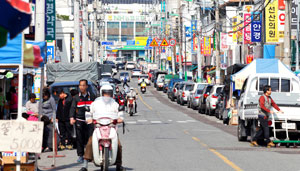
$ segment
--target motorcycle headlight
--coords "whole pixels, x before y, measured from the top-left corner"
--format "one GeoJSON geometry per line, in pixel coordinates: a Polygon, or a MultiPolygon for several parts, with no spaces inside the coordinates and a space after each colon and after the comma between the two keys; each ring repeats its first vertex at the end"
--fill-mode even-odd
{"type": "Polygon", "coordinates": [[[104,125],[109,125],[111,123],[111,119],[99,119],[98,122],[99,124],[104,125]]]}

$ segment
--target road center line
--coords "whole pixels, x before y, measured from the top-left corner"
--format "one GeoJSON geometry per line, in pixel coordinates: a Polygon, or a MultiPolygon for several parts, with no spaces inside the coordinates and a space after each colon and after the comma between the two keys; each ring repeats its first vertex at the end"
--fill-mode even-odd
{"type": "MultiPolygon", "coordinates": [[[[231,167],[236,171],[242,171],[242,169],[236,165],[236,164],[231,161],[226,157],[214,149],[208,147],[208,145],[202,142],[199,138],[196,137],[192,137],[193,140],[199,142],[202,146],[207,147],[210,152],[211,152],[221,159],[222,159],[224,163],[225,163],[231,167]]],[[[190,135],[190,133],[188,131],[184,130],[184,133],[190,135]]]]}
{"type": "MultiPolygon", "coordinates": [[[[148,109],[152,110],[152,107],[145,102],[140,94],[138,94],[139,97],[142,102],[148,109]]],[[[136,93],[138,91],[135,87],[136,93]]]]}

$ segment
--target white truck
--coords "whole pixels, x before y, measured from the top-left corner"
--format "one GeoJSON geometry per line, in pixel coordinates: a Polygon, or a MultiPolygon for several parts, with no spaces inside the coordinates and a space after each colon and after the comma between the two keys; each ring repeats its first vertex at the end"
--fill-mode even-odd
{"type": "Polygon", "coordinates": [[[270,115],[268,123],[270,128],[270,137],[273,136],[273,140],[299,140],[300,130],[300,83],[299,78],[295,76],[292,72],[289,74],[281,72],[277,73],[259,73],[253,74],[248,76],[243,85],[240,94],[238,104],[238,116],[239,118],[238,123],[237,136],[239,141],[246,141],[248,136],[251,136],[251,141],[254,136],[256,132],[256,129],[259,124],[257,120],[258,116],[258,104],[259,98],[263,93],[263,87],[270,84],[272,91],[271,97],[279,107],[285,114],[276,113],[276,109],[271,109],[274,111],[274,115],[270,115]]]}

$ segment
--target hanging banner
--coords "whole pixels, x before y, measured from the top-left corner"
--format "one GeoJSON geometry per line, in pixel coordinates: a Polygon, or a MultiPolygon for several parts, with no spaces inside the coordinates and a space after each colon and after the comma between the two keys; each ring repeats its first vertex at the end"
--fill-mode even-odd
{"type": "Polygon", "coordinates": [[[227,34],[225,33],[221,33],[221,45],[220,49],[224,51],[228,50],[229,46],[227,44],[227,34]]]}
{"type": "Polygon", "coordinates": [[[193,51],[197,52],[198,48],[198,37],[195,36],[193,39],[193,45],[192,48],[193,46],[193,51]]]}
{"type": "MultiPolygon", "coordinates": [[[[266,26],[266,42],[271,43],[276,43],[279,41],[278,38],[279,37],[278,34],[278,0],[273,0],[273,2],[269,3],[268,7],[265,10],[265,16],[266,22],[265,20],[266,26]]],[[[269,0],[265,0],[266,4],[270,1],[269,0]]]]}
{"type": "Polygon", "coordinates": [[[238,41],[237,36],[237,31],[236,33],[237,29],[237,25],[238,23],[237,16],[236,16],[232,18],[234,19],[233,20],[232,24],[233,28],[233,32],[234,32],[232,36],[233,43],[237,43],[237,39],[238,41]]]}
{"type": "MultiPolygon", "coordinates": [[[[191,41],[191,47],[192,47],[196,46],[194,44],[196,43],[194,42],[195,38],[194,34],[195,34],[197,30],[197,20],[192,20],[191,22],[191,26],[192,36],[194,36],[191,41]]],[[[193,47],[192,49],[192,54],[195,54],[196,52],[193,47]]]]}
{"type": "Polygon", "coordinates": [[[239,26],[238,24],[237,31],[238,29],[237,35],[238,39],[238,43],[242,43],[243,41],[244,36],[243,35],[243,28],[244,26],[243,21],[243,17],[239,16],[238,15],[237,19],[239,26]]]}
{"type": "Polygon", "coordinates": [[[46,27],[46,40],[55,40],[56,32],[56,15],[55,8],[56,10],[55,5],[55,0],[46,0],[46,24],[47,22],[46,27]]]}
{"type": "Polygon", "coordinates": [[[251,42],[251,23],[250,25],[251,21],[251,13],[246,12],[243,14],[244,18],[244,44],[250,44],[251,42]]]}
{"type": "Polygon", "coordinates": [[[200,41],[201,49],[201,54],[204,54],[204,41],[202,37],[200,41]]]}
{"type": "Polygon", "coordinates": [[[261,38],[262,24],[262,14],[258,12],[254,12],[256,13],[252,13],[252,16],[251,21],[252,19],[251,28],[251,42],[261,42],[261,38]]]}
{"type": "Polygon", "coordinates": [[[284,33],[285,17],[285,11],[283,10],[278,10],[278,30],[279,42],[284,42],[284,33]]]}
{"type": "Polygon", "coordinates": [[[297,24],[298,8],[298,0],[292,0],[291,9],[291,34],[292,36],[296,36],[297,34],[297,24]]]}
{"type": "Polygon", "coordinates": [[[209,37],[204,37],[204,56],[210,56],[211,54],[211,38],[209,37]]]}

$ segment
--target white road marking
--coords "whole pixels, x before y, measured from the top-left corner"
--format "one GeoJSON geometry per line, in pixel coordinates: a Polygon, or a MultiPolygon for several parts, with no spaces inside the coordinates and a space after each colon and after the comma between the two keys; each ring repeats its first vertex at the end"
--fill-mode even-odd
{"type": "Polygon", "coordinates": [[[187,123],[187,121],[177,121],[177,123],[187,123]]]}
{"type": "Polygon", "coordinates": [[[136,120],[139,122],[147,122],[149,120],[136,120]]]}
{"type": "Polygon", "coordinates": [[[185,120],[188,122],[198,122],[195,120],[185,120]]]}
{"type": "Polygon", "coordinates": [[[128,121],[125,123],[130,124],[136,124],[138,122],[134,121],[128,121]]]}
{"type": "Polygon", "coordinates": [[[162,123],[162,121],[149,121],[153,124],[158,124],[162,123]]]}
{"type": "Polygon", "coordinates": [[[172,122],[174,120],[169,120],[167,121],[172,122]]]}

